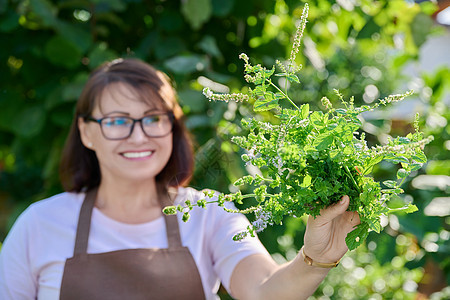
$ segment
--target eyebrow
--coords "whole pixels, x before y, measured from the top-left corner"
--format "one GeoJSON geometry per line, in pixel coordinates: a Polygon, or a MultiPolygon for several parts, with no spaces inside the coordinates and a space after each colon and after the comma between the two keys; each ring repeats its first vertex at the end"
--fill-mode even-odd
{"type": "MultiPolygon", "coordinates": [[[[114,111],[110,112],[102,115],[105,116],[106,116],[114,114],[120,114],[128,116],[130,116],[130,113],[121,111],[114,111]]],[[[150,109],[144,112],[143,115],[145,115],[151,112],[158,112],[161,110],[153,108],[151,109],[150,109]]]]}
{"type": "Polygon", "coordinates": [[[103,115],[103,116],[107,116],[113,114],[121,114],[129,116],[130,114],[126,112],[118,111],[114,111],[104,114],[103,115]]]}

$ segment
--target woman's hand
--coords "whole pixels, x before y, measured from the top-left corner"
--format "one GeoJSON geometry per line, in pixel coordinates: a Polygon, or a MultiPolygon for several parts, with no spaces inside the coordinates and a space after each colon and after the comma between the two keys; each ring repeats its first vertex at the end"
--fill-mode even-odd
{"type": "Polygon", "coordinates": [[[304,240],[304,253],[317,262],[326,263],[332,263],[341,259],[348,250],[345,240],[348,233],[353,230],[355,226],[359,224],[360,220],[357,212],[346,211],[349,204],[349,196],[343,196],[340,202],[321,210],[320,215],[315,217],[309,217],[304,240]]]}

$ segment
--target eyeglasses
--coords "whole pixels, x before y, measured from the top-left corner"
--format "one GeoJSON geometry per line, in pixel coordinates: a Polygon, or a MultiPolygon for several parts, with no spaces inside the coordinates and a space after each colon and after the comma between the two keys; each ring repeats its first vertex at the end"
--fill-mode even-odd
{"type": "Polygon", "coordinates": [[[118,140],[125,139],[131,136],[136,122],[140,123],[141,128],[145,135],[149,137],[162,137],[168,135],[172,130],[174,117],[172,112],[148,115],[147,115],[139,119],[123,116],[115,116],[96,119],[91,116],[83,116],[85,122],[92,121],[100,124],[102,133],[105,138],[111,140],[118,140]]]}

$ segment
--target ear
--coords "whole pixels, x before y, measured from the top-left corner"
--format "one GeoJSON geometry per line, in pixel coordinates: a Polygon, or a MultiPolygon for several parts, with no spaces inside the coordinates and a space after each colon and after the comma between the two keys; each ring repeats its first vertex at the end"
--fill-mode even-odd
{"type": "Polygon", "coordinates": [[[79,117],[77,121],[78,128],[80,133],[80,137],[83,145],[87,148],[93,150],[92,137],[91,139],[92,133],[89,127],[82,117],[79,117]]]}

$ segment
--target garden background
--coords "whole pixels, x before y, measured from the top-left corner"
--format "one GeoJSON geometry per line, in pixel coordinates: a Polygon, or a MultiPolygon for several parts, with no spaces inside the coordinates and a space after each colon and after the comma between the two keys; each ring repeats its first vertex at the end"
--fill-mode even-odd
{"type": "MultiPolygon", "coordinates": [[[[309,103],[312,109],[323,109],[319,100],[325,95],[338,106],[339,102],[332,89],[338,89],[347,98],[354,95],[356,104],[370,103],[391,94],[413,89],[415,94],[392,108],[365,115],[364,130],[370,143],[384,143],[389,136],[405,135],[413,129],[411,125],[415,111],[420,113],[421,127],[426,135],[432,134],[436,139],[424,149],[430,161],[404,185],[405,193],[397,202],[414,202],[420,210],[410,215],[393,215],[383,220],[384,231],[380,234],[371,233],[366,243],[346,256],[339,267],[331,271],[312,299],[448,299],[450,295],[450,196],[450,96],[450,28],[436,21],[438,13],[450,5],[449,1],[363,0],[246,0],[92,0],[0,0],[0,242],[4,239],[15,218],[31,203],[62,191],[57,172],[61,151],[72,117],[76,100],[90,71],[104,61],[120,57],[138,57],[166,72],[173,80],[190,129],[196,139],[196,170],[191,186],[228,192],[233,190],[232,182],[252,170],[239,159],[243,151],[229,141],[231,136],[241,134],[239,119],[254,116],[250,103],[214,103],[206,100],[201,91],[206,85],[217,92],[237,92],[247,89],[243,76],[243,64],[237,57],[244,51],[255,62],[269,67],[289,56],[296,24],[306,2],[311,8],[300,54],[296,59],[303,67],[299,74],[301,85],[289,90],[298,104],[309,103]]],[[[276,260],[282,262],[293,258],[302,245],[306,218],[288,218],[279,226],[270,227],[260,234],[260,238],[276,260]]],[[[381,164],[374,173],[377,180],[395,177],[396,166],[381,164]]],[[[221,299],[229,299],[225,291],[221,289],[221,299]]],[[[266,112],[257,117],[268,120],[266,112]]]]}

